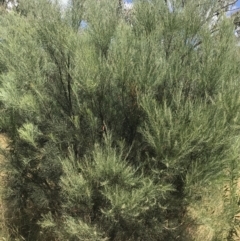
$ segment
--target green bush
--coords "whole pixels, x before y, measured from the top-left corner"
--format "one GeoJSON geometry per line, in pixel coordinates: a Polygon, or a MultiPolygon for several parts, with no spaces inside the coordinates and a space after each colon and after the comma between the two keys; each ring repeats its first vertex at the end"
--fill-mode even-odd
{"type": "Polygon", "coordinates": [[[1,38],[5,40],[0,43],[0,78],[1,128],[11,139],[11,150],[6,154],[7,162],[5,166],[8,176],[4,197],[7,205],[8,227],[13,238],[17,238],[14,229],[26,240],[116,240],[187,240],[186,232],[189,220],[187,207],[198,205],[204,194],[210,195],[208,191],[226,184],[230,191],[224,202],[223,218],[219,222],[220,227],[213,227],[213,240],[223,240],[229,238],[234,230],[233,218],[238,209],[235,189],[239,168],[239,120],[240,100],[238,90],[240,86],[237,57],[232,23],[222,15],[222,20],[211,28],[211,18],[206,18],[207,14],[213,15],[217,6],[207,1],[190,1],[184,6],[175,4],[170,12],[165,1],[137,1],[128,17],[117,1],[104,0],[98,1],[72,1],[72,5],[65,9],[46,0],[22,0],[15,13],[1,16],[1,38]],[[82,20],[87,21],[87,28],[77,28],[82,20]]]}

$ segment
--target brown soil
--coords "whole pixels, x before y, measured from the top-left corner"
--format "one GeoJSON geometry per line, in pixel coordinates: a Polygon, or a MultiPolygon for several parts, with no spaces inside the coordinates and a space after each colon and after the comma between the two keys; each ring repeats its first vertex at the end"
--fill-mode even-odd
{"type": "MultiPolygon", "coordinates": [[[[6,232],[4,222],[4,211],[3,202],[0,196],[0,241],[7,240],[6,237],[7,236],[5,232],[6,232]]],[[[8,146],[8,139],[6,135],[4,134],[0,134],[0,150],[7,150],[8,146]]],[[[3,171],[1,169],[0,172],[0,188],[1,190],[1,186],[4,185],[4,179],[5,175],[3,171]]],[[[0,151],[0,164],[3,164],[4,160],[4,158],[0,151]]]]}
{"type": "Polygon", "coordinates": [[[9,144],[7,136],[4,134],[0,134],[0,148],[6,149],[8,146],[8,142],[9,144]]]}
{"type": "MultiPolygon", "coordinates": [[[[0,164],[3,164],[4,158],[1,152],[2,151],[4,151],[8,149],[9,142],[7,136],[4,134],[0,134],[0,164]]],[[[4,176],[4,174],[2,170],[0,170],[0,182],[1,184],[3,180],[2,179],[4,176]]]]}

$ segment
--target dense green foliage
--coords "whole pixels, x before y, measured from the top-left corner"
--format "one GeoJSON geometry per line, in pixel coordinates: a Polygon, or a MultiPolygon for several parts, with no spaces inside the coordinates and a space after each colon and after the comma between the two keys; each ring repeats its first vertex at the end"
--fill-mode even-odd
{"type": "Polygon", "coordinates": [[[232,25],[225,17],[214,26],[210,26],[218,1],[188,1],[184,6],[175,4],[170,11],[164,0],[136,1],[132,11],[128,14],[119,5],[119,1],[107,0],[96,1],[72,0],[72,6],[64,10],[46,0],[22,0],[15,13],[1,15],[0,70],[0,103],[1,109],[0,126],[3,132],[7,133],[11,141],[11,151],[6,154],[8,178],[4,194],[7,205],[9,230],[18,230],[18,235],[27,240],[89,240],[93,241],[116,240],[187,240],[184,231],[188,224],[187,207],[192,203],[200,203],[204,189],[213,190],[215,185],[229,184],[230,193],[226,199],[221,229],[215,229],[214,240],[226,240],[231,237],[233,217],[238,208],[234,190],[239,169],[240,142],[238,133],[240,121],[239,68],[232,25]],[[78,27],[82,20],[87,21],[87,28],[78,27]]]}

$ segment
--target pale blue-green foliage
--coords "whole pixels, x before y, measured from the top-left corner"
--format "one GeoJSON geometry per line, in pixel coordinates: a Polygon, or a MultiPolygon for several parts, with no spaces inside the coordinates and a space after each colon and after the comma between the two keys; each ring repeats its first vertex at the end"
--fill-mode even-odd
{"type": "MultiPolygon", "coordinates": [[[[63,196],[65,194],[68,201],[73,207],[78,203],[77,205],[81,204],[82,203],[82,211],[83,213],[87,211],[88,208],[89,213],[92,206],[91,200],[92,194],[92,189],[88,181],[84,176],[84,174],[79,172],[79,169],[82,167],[75,161],[74,157],[72,153],[67,160],[62,160],[62,164],[63,168],[65,174],[62,176],[61,181],[62,185],[64,188],[63,196]]],[[[81,205],[79,206],[81,209],[81,205]]]]}
{"type": "Polygon", "coordinates": [[[83,241],[85,240],[98,241],[106,241],[109,239],[107,238],[103,238],[103,234],[95,227],[93,227],[90,225],[84,222],[80,219],[75,219],[71,217],[67,216],[69,217],[66,217],[65,224],[66,225],[64,229],[66,230],[67,234],[65,237],[68,238],[70,237],[71,238],[83,241]]]}
{"type": "MultiPolygon", "coordinates": [[[[154,183],[151,179],[132,167],[127,161],[127,152],[124,157],[124,147],[122,143],[118,143],[121,147],[119,151],[111,146],[112,142],[110,135],[105,138],[104,147],[96,146],[91,156],[86,157],[84,161],[76,162],[70,151],[69,159],[62,160],[64,174],[61,179],[61,185],[63,188],[62,194],[65,201],[63,205],[66,212],[79,213],[83,219],[71,219],[75,222],[80,222],[82,225],[78,226],[78,233],[72,234],[77,236],[83,241],[85,232],[81,234],[82,230],[82,226],[86,227],[94,225],[99,231],[105,226],[109,231],[116,225],[133,225],[139,228],[143,226],[146,219],[150,218],[149,214],[157,210],[164,210],[161,200],[165,198],[172,189],[171,185],[166,184],[154,183]],[[94,206],[97,203],[100,212],[97,218],[101,220],[101,224],[95,223],[90,224],[89,220],[93,212],[94,206]],[[136,223],[136,217],[138,220],[136,223]]],[[[118,234],[125,238],[129,231],[122,231],[118,234]]],[[[66,225],[70,225],[67,218],[66,225]]],[[[65,228],[66,232],[69,232],[69,228],[65,228]]]]}
{"type": "Polygon", "coordinates": [[[35,83],[42,82],[40,63],[44,68],[47,64],[44,60],[44,54],[37,44],[33,37],[36,33],[34,29],[25,21],[17,16],[13,18],[9,17],[4,21],[9,25],[9,31],[2,37],[5,39],[10,38],[11,41],[6,40],[7,44],[3,45],[0,49],[2,61],[8,65],[8,73],[1,75],[1,84],[2,82],[1,94],[3,101],[10,102],[9,104],[14,108],[20,108],[20,110],[34,112],[34,106],[36,109],[37,105],[36,100],[34,100],[32,88],[34,87],[35,83]],[[20,30],[16,33],[11,26],[20,30]],[[28,104],[26,99],[28,96],[31,100],[28,104]],[[17,103],[21,105],[17,107],[17,103]],[[16,71],[17,68],[20,71],[16,71]],[[19,97],[18,92],[20,95],[20,100],[19,97]],[[28,107],[23,105],[28,105],[28,107]],[[31,66],[31,68],[27,67],[31,66]]]}
{"type": "Polygon", "coordinates": [[[35,147],[37,147],[36,140],[41,134],[41,132],[39,131],[37,126],[35,126],[31,123],[24,123],[22,127],[18,129],[19,136],[22,140],[27,142],[31,145],[35,147]]]}
{"type": "Polygon", "coordinates": [[[86,16],[86,20],[89,26],[88,27],[88,31],[91,37],[91,42],[94,43],[95,49],[97,52],[97,54],[100,54],[106,57],[106,55],[108,51],[109,45],[114,34],[116,27],[118,24],[117,9],[118,5],[118,1],[112,1],[104,0],[102,1],[98,1],[94,4],[93,5],[91,1],[86,1],[86,7],[87,11],[86,16]]]}
{"type": "MultiPolygon", "coordinates": [[[[232,145],[232,140],[233,136],[238,136],[238,129],[234,123],[239,121],[238,113],[239,111],[239,96],[236,89],[239,84],[238,78],[237,61],[233,56],[234,47],[234,42],[231,33],[231,28],[227,20],[223,20],[219,27],[220,30],[214,36],[205,28],[198,32],[201,43],[198,49],[183,47],[178,43],[173,42],[172,46],[170,45],[168,58],[165,60],[167,68],[164,72],[159,74],[159,81],[149,89],[148,93],[144,94],[140,100],[141,105],[146,114],[148,119],[140,130],[146,140],[153,149],[156,156],[152,161],[152,165],[160,166],[165,165],[167,175],[175,175],[174,172],[183,175],[187,174],[186,190],[191,190],[191,184],[206,185],[213,180],[226,178],[224,169],[229,165],[228,158],[228,152],[232,145]],[[151,98],[157,91],[152,87],[157,87],[161,92],[157,94],[157,100],[151,98]],[[184,55],[187,59],[187,62],[181,60],[180,56],[184,55]],[[173,50],[179,46],[179,51],[173,50]],[[170,49],[175,45],[174,49],[170,49]]],[[[178,42],[184,39],[178,34],[178,42]]],[[[195,28],[191,28],[189,33],[194,33],[195,28]]],[[[177,28],[174,32],[179,33],[177,28]]],[[[195,23],[193,18],[193,27],[195,23]]],[[[195,24],[199,24],[198,20],[195,24]]]]}

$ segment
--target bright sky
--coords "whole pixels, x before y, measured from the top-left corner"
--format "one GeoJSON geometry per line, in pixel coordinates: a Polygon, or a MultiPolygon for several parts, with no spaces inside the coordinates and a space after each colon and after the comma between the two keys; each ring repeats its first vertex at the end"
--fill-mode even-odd
{"type": "Polygon", "coordinates": [[[69,0],[58,0],[64,5],[66,5],[68,1],[69,0]]]}
{"type": "Polygon", "coordinates": [[[240,7],[240,0],[238,0],[236,4],[236,7],[240,7]]]}

